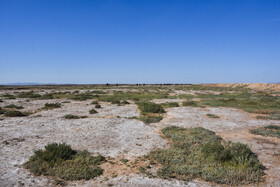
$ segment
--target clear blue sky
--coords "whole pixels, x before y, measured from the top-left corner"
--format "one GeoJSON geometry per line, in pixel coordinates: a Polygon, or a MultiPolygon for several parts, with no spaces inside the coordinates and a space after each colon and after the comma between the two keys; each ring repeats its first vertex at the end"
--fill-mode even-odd
{"type": "Polygon", "coordinates": [[[0,83],[27,82],[52,83],[190,83],[231,82],[280,82],[280,0],[0,0],[0,83]]]}

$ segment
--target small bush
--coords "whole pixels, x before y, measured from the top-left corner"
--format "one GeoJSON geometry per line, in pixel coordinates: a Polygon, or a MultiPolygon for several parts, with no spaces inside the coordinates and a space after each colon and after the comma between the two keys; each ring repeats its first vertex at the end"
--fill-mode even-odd
{"type": "Polygon", "coordinates": [[[89,112],[90,114],[94,114],[98,113],[95,109],[91,109],[89,112]]]}
{"type": "Polygon", "coordinates": [[[220,117],[214,114],[207,114],[206,116],[210,118],[220,118],[220,117]]]}
{"type": "Polygon", "coordinates": [[[87,116],[78,116],[70,114],[66,115],[63,117],[66,119],[74,119],[87,118],[87,116]]]}
{"type": "Polygon", "coordinates": [[[268,126],[255,129],[250,130],[251,133],[253,134],[265,136],[276,137],[280,139],[280,126],[272,125],[268,125],[268,126]]]}
{"type": "Polygon", "coordinates": [[[96,104],[95,107],[96,108],[101,108],[101,105],[100,104],[96,104]]]}
{"type": "Polygon", "coordinates": [[[5,112],[5,110],[4,109],[0,107],[0,114],[4,114],[5,112]]]}
{"type": "Polygon", "coordinates": [[[91,104],[99,104],[98,101],[92,101],[91,104]]]}
{"type": "Polygon", "coordinates": [[[61,104],[59,103],[46,103],[43,108],[44,109],[48,110],[49,109],[53,109],[62,107],[61,106],[61,104]]]}
{"type": "Polygon", "coordinates": [[[12,104],[10,105],[6,105],[5,108],[18,109],[23,109],[24,107],[23,106],[19,106],[12,104]]]}
{"type": "Polygon", "coordinates": [[[129,104],[131,103],[125,100],[123,102],[122,100],[120,104],[124,105],[129,104]]]}
{"type": "Polygon", "coordinates": [[[7,117],[22,117],[27,116],[27,114],[16,110],[12,110],[10,111],[6,111],[4,115],[7,117]]]}
{"type": "Polygon", "coordinates": [[[137,104],[139,109],[140,109],[142,113],[165,113],[165,111],[161,105],[149,102],[138,102],[137,104]]]}
{"type": "Polygon", "coordinates": [[[54,98],[53,94],[49,93],[47,93],[43,95],[39,98],[42,99],[54,99],[54,98]]]}
{"type": "Polygon", "coordinates": [[[1,98],[0,101],[0,102],[4,102],[1,98]]]}
{"type": "Polygon", "coordinates": [[[199,106],[198,103],[199,102],[193,101],[185,101],[181,104],[184,106],[191,106],[195,107],[199,106]]]}
{"type": "Polygon", "coordinates": [[[106,161],[106,159],[100,155],[94,157],[90,155],[88,151],[84,150],[85,151],[78,151],[72,150],[71,146],[64,143],[61,144],[53,143],[45,146],[45,150],[36,150],[33,156],[31,156],[28,162],[24,164],[24,167],[29,170],[34,174],[38,176],[42,175],[59,177],[59,178],[67,180],[79,180],[84,179],[88,180],[100,175],[103,173],[103,169],[97,166],[106,161]]]}

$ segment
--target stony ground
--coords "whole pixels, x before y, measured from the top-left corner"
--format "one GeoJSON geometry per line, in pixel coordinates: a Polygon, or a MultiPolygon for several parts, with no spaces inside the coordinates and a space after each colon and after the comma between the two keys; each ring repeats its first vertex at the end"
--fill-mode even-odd
{"type": "MultiPolygon", "coordinates": [[[[50,100],[44,100],[20,99],[12,99],[0,103],[0,107],[10,104],[20,105],[25,107],[22,111],[35,111],[37,112],[27,117],[9,117],[0,116],[0,186],[54,186],[54,180],[50,177],[35,177],[28,171],[22,168],[22,164],[26,162],[36,149],[43,148],[47,143],[54,142],[65,142],[71,145],[73,149],[87,149],[92,155],[101,154],[108,157],[109,156],[116,160],[123,158],[131,160],[144,155],[156,148],[163,148],[168,147],[168,142],[160,136],[160,129],[167,126],[175,125],[187,128],[192,127],[203,127],[212,130],[226,140],[245,143],[251,147],[252,151],[256,153],[265,167],[266,179],[265,183],[252,186],[280,186],[280,139],[267,137],[250,134],[249,129],[273,124],[280,125],[279,121],[261,120],[254,119],[252,115],[241,110],[230,108],[209,108],[184,107],[168,108],[163,120],[158,123],[146,124],[136,119],[129,119],[132,117],[136,117],[140,115],[136,105],[131,101],[132,104],[121,106],[116,105],[105,102],[101,102],[102,108],[98,109],[98,114],[91,114],[87,111],[95,107],[88,101],[70,101],[70,103],[62,103],[66,99],[54,100],[50,102],[61,102],[63,107],[51,110],[39,110],[50,100]],[[85,115],[89,118],[67,120],[62,117],[67,114],[85,115]],[[207,113],[215,114],[222,117],[217,119],[205,117],[207,113]]],[[[218,185],[198,180],[194,180],[186,183],[186,182],[175,180],[164,180],[157,178],[149,178],[140,173],[137,169],[128,167],[122,164],[118,164],[113,167],[106,163],[101,166],[106,169],[103,175],[95,179],[87,181],[78,181],[70,182],[66,185],[73,186],[216,186],[218,185]]],[[[184,100],[178,99],[157,99],[152,101],[156,103],[175,102],[181,102],[184,100]]]]}

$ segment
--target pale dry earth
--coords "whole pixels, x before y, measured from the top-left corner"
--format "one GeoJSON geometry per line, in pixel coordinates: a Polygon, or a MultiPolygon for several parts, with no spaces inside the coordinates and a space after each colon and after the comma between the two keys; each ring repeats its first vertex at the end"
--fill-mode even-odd
{"type": "MultiPolygon", "coordinates": [[[[267,120],[258,120],[252,117],[252,115],[241,110],[230,108],[208,108],[184,107],[168,108],[165,117],[161,122],[147,125],[138,120],[128,118],[139,116],[139,112],[135,104],[119,106],[104,102],[101,103],[102,108],[96,109],[98,114],[91,114],[87,111],[95,107],[88,101],[70,101],[70,103],[62,103],[65,99],[49,100],[38,100],[24,99],[6,100],[2,103],[0,103],[0,107],[10,104],[21,105],[25,107],[22,111],[31,111],[35,113],[27,117],[19,117],[9,118],[2,115],[0,121],[0,186],[54,186],[54,180],[50,177],[41,177],[33,176],[29,171],[24,169],[22,166],[33,153],[33,150],[42,149],[47,143],[54,142],[65,142],[71,145],[73,149],[81,150],[86,149],[93,155],[100,154],[114,158],[125,158],[132,160],[139,156],[142,156],[157,148],[166,148],[169,146],[167,141],[160,136],[160,129],[169,126],[174,125],[187,128],[194,127],[203,127],[215,132],[225,139],[235,142],[247,143],[258,156],[260,160],[266,168],[265,173],[267,174],[265,183],[250,185],[248,186],[280,186],[280,167],[279,163],[280,159],[280,139],[267,137],[250,134],[249,129],[260,127],[273,124],[280,125],[279,121],[267,120]],[[63,107],[53,110],[40,110],[48,102],[60,102],[63,107]],[[62,118],[67,114],[85,115],[89,118],[69,120],[62,118]],[[205,117],[208,112],[222,117],[217,119],[205,117]]],[[[199,180],[194,180],[189,182],[174,180],[165,180],[157,178],[148,178],[139,172],[127,168],[127,171],[121,172],[116,176],[110,176],[110,171],[97,178],[87,181],[79,181],[69,182],[67,186],[191,186],[218,186],[215,184],[206,182],[199,180]]],[[[156,103],[175,102],[182,102],[182,99],[157,99],[152,101],[156,103]]],[[[119,167],[126,170],[125,166],[119,167]]]]}

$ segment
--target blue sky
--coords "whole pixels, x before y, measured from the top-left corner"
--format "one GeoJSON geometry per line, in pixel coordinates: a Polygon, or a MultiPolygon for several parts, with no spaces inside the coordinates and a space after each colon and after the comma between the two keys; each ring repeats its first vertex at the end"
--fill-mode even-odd
{"type": "Polygon", "coordinates": [[[0,0],[0,84],[18,82],[61,83],[176,83],[251,82],[280,82],[280,0],[134,0],[0,0]]]}

